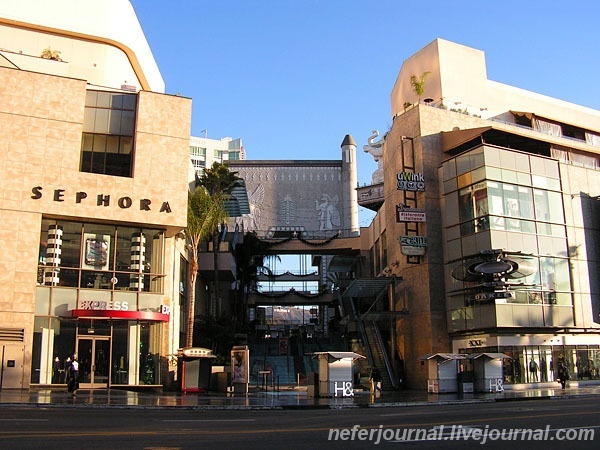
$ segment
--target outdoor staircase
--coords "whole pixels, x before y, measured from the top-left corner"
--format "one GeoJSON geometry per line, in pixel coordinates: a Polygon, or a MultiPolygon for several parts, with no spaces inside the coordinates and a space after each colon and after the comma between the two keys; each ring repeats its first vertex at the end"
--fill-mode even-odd
{"type": "Polygon", "coordinates": [[[267,341],[268,342],[257,343],[252,346],[250,353],[250,380],[251,384],[260,385],[263,381],[258,372],[267,370],[271,371],[273,378],[269,377],[269,385],[273,384],[286,385],[293,385],[297,383],[297,379],[295,357],[292,355],[279,355],[279,346],[267,341]]]}

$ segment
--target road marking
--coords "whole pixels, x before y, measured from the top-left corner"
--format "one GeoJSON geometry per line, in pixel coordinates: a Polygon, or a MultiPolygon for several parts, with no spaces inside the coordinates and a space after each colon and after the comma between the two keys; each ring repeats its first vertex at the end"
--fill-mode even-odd
{"type": "Polygon", "coordinates": [[[163,422],[254,422],[257,420],[255,419],[164,419],[163,422]]]}
{"type": "Polygon", "coordinates": [[[180,447],[144,447],[144,450],[179,450],[182,448],[180,447]]]}
{"type": "Polygon", "coordinates": [[[7,419],[0,418],[0,421],[43,421],[47,422],[49,420],[47,419],[36,419],[18,418],[5,418],[7,419]]]}

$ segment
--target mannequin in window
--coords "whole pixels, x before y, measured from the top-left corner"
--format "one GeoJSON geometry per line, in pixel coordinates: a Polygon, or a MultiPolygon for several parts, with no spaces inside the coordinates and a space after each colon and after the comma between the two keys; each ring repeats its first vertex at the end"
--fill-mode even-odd
{"type": "Polygon", "coordinates": [[[531,377],[530,380],[532,382],[537,382],[538,380],[538,365],[534,359],[531,359],[529,365],[529,369],[531,377]]]}

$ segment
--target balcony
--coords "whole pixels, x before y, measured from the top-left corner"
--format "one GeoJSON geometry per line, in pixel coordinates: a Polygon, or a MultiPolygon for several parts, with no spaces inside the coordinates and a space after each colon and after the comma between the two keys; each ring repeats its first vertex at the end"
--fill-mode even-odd
{"type": "Polygon", "coordinates": [[[363,207],[367,208],[373,211],[378,211],[383,204],[384,200],[384,183],[374,185],[370,185],[359,187],[357,189],[358,204],[363,207]]]}

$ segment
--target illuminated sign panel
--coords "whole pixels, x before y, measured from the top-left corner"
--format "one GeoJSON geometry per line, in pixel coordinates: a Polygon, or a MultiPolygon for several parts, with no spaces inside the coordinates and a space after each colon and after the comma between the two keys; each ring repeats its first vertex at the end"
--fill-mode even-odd
{"type": "Polygon", "coordinates": [[[397,189],[405,191],[425,191],[424,175],[420,173],[404,172],[398,172],[397,175],[397,189]]]}

